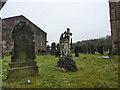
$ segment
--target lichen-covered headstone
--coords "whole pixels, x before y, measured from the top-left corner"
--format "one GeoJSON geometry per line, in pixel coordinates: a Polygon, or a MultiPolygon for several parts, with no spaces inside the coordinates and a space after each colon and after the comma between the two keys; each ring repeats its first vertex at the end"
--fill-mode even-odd
{"type": "Polygon", "coordinates": [[[58,60],[56,68],[64,71],[77,71],[77,67],[75,61],[73,59],[70,49],[70,36],[73,34],[69,32],[71,31],[69,30],[71,29],[67,28],[67,31],[63,32],[65,33],[62,33],[59,41],[60,45],[60,53],[59,62],[58,60]]]}
{"type": "Polygon", "coordinates": [[[35,56],[34,51],[34,44],[33,39],[34,41],[33,33],[30,26],[25,22],[19,22],[15,27],[12,33],[12,37],[14,42],[14,46],[11,59],[11,63],[9,65],[7,77],[10,78],[18,78],[18,77],[20,78],[29,76],[34,75],[38,73],[38,66],[37,66],[35,61],[34,60],[35,56]]]}

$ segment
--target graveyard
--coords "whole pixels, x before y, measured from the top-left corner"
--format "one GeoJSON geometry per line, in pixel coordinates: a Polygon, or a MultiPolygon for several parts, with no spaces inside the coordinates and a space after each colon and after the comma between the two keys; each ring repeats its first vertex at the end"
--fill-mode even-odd
{"type": "MultiPolygon", "coordinates": [[[[72,22],[71,27],[65,27],[64,30],[59,31],[62,27],[64,23],[62,22],[60,27],[57,27],[56,24],[59,26],[61,22],[57,23],[53,23],[50,25],[56,26],[56,34],[55,31],[55,27],[53,30],[49,28],[45,29],[45,28],[41,29],[40,26],[33,22],[23,15],[16,16],[4,18],[2,18],[2,40],[0,49],[1,51],[1,55],[0,59],[2,62],[1,66],[2,68],[2,82],[2,86],[3,90],[15,88],[39,88],[37,89],[44,88],[119,88],[119,71],[120,49],[120,35],[119,28],[120,30],[119,23],[119,16],[120,0],[117,1],[109,0],[110,20],[109,22],[111,27],[107,28],[106,30],[111,29],[111,33],[110,36],[108,31],[106,34],[99,36],[99,32],[93,36],[94,31],[91,31],[90,27],[92,25],[88,25],[85,21],[85,27],[89,26],[87,30],[91,32],[83,33],[85,29],[81,29],[73,28],[73,21],[68,22],[68,26],[72,22]],[[87,37],[89,33],[92,37],[87,37]],[[84,38],[79,39],[83,36],[84,38]],[[50,35],[51,31],[53,33],[50,35]],[[50,36],[52,38],[50,41],[50,36]]],[[[53,18],[54,19],[57,17],[52,16],[52,12],[50,12],[51,16],[49,20],[53,18]]],[[[46,21],[42,22],[39,18],[39,22],[43,23],[46,21]]],[[[69,21],[69,17],[68,19],[65,20],[69,21]]],[[[47,27],[49,26],[46,22],[47,27]]],[[[56,13],[58,11],[56,8],[56,13]]],[[[70,9],[71,14],[70,6],[68,12],[70,9]]],[[[82,24],[80,24],[82,28],[82,24]]],[[[97,29],[93,29],[97,31],[97,29]]],[[[103,31],[106,29],[102,29],[103,31]]],[[[80,22],[83,23],[84,25],[84,22],[80,22]]],[[[103,27],[104,26],[98,26],[103,27]]]]}
{"type": "Polygon", "coordinates": [[[53,56],[49,55],[37,55],[35,61],[37,62],[39,74],[32,77],[30,76],[25,78],[19,79],[6,79],[7,77],[7,73],[8,63],[10,63],[9,59],[10,61],[11,56],[9,56],[5,57],[2,61],[3,73],[2,71],[3,87],[6,88],[69,88],[67,87],[72,88],[117,88],[118,86],[118,58],[119,57],[115,56],[109,59],[105,59],[97,58],[95,58],[101,55],[97,54],[80,54],[80,57],[74,57],[75,61],[77,65],[78,71],[76,72],[65,72],[58,70],[55,69],[56,62],[58,61],[58,57],[53,56]],[[29,84],[28,85],[27,80],[31,80],[31,84],[29,84]],[[8,60],[9,61],[4,61],[4,60],[8,60]],[[86,57],[86,59],[83,58],[86,57]]]}

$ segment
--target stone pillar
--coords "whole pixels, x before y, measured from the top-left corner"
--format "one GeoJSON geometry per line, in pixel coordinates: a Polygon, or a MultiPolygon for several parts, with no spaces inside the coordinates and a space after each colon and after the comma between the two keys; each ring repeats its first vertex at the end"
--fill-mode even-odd
{"type": "Polygon", "coordinates": [[[115,54],[120,54],[120,0],[109,0],[110,14],[110,18],[111,28],[112,42],[112,53],[115,54]]]}
{"type": "Polygon", "coordinates": [[[25,22],[21,22],[17,24],[14,29],[12,33],[12,37],[14,42],[14,47],[12,52],[11,63],[10,62],[8,70],[8,74],[7,78],[20,78],[29,76],[34,75],[38,73],[38,68],[35,61],[34,60],[35,56],[34,51],[34,44],[33,39],[34,41],[33,33],[30,26],[25,22]]]}

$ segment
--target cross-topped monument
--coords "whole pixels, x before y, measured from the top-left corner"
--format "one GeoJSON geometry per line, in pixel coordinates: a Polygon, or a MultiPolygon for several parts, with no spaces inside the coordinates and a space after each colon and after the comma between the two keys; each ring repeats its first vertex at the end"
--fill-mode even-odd
{"type": "Polygon", "coordinates": [[[70,36],[72,36],[72,33],[70,32],[70,28],[67,28],[67,32],[66,30],[65,32],[61,34],[59,42],[60,44],[60,54],[61,54],[59,58],[59,61],[57,63],[57,67],[56,65],[57,68],[62,70],[65,71],[77,71],[77,67],[74,60],[73,61],[72,55],[70,49],[70,36]]]}

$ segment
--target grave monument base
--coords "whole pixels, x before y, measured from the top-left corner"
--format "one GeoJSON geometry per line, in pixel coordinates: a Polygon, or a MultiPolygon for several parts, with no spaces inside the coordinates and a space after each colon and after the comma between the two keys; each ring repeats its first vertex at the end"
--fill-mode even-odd
{"type": "Polygon", "coordinates": [[[64,71],[73,71],[73,72],[77,71],[77,67],[74,60],[73,60],[72,56],[68,56],[70,55],[66,56],[60,57],[58,63],[57,61],[57,65],[56,68],[61,70],[64,71]]]}
{"type": "Polygon", "coordinates": [[[7,78],[21,78],[29,76],[32,76],[38,73],[38,66],[37,66],[35,61],[31,61],[27,62],[13,62],[9,64],[10,69],[9,67],[7,72],[8,74],[7,78]]]}

